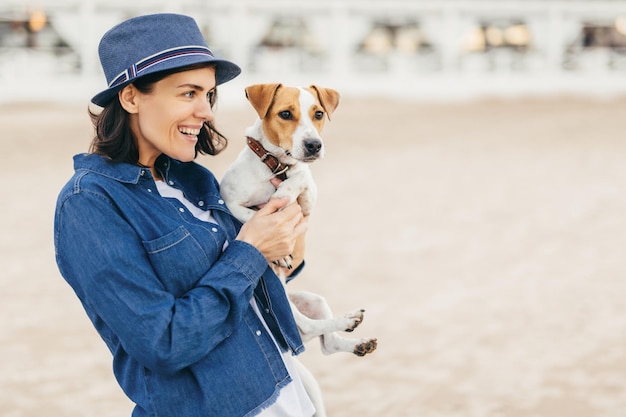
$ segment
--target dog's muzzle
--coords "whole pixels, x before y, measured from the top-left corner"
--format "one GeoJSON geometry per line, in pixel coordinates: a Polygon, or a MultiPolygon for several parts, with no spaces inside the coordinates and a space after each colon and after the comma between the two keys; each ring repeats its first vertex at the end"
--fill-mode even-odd
{"type": "Polygon", "coordinates": [[[306,160],[314,159],[318,157],[321,151],[323,144],[321,140],[316,138],[314,139],[307,139],[303,141],[304,152],[306,160]]]}

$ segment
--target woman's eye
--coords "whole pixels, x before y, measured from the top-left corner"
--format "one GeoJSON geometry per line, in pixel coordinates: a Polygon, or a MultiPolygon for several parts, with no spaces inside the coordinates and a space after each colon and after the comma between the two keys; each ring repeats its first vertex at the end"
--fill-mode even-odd
{"type": "Polygon", "coordinates": [[[207,95],[207,100],[209,103],[213,103],[215,98],[216,92],[214,91],[210,91],[207,95]]]}
{"type": "Polygon", "coordinates": [[[281,119],[286,120],[292,120],[293,118],[292,114],[290,111],[286,110],[287,111],[282,111],[278,113],[278,115],[281,119]]]}
{"type": "Polygon", "coordinates": [[[317,120],[322,120],[324,116],[324,112],[322,111],[316,111],[314,117],[317,120]]]}
{"type": "Polygon", "coordinates": [[[193,91],[189,91],[184,94],[185,97],[192,98],[195,96],[195,91],[191,90],[193,91]]]}

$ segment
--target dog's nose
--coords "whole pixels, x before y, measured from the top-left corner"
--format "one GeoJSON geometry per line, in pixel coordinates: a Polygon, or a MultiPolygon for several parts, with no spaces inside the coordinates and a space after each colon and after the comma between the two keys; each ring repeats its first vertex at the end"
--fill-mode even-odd
{"type": "Polygon", "coordinates": [[[318,139],[308,139],[304,141],[304,147],[308,155],[315,155],[319,153],[322,147],[322,141],[318,139]]]}

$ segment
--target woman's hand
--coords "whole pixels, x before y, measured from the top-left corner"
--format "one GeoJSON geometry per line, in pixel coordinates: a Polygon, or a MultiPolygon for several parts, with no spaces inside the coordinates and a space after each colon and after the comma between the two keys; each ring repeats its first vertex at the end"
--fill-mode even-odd
{"type": "Polygon", "coordinates": [[[243,225],[236,239],[244,241],[256,247],[265,257],[268,261],[272,262],[292,254],[298,238],[306,232],[308,225],[302,214],[300,206],[296,203],[288,205],[289,197],[279,199],[273,198],[263,207],[247,222],[243,225]]]}

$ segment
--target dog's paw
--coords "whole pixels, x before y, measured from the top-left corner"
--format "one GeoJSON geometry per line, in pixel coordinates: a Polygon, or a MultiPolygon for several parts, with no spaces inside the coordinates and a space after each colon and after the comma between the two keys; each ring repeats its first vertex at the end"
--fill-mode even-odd
{"type": "Polygon", "coordinates": [[[348,313],[344,316],[348,321],[348,325],[345,331],[347,332],[351,332],[362,323],[364,316],[364,309],[359,309],[348,313]]]}
{"type": "Polygon", "coordinates": [[[377,347],[377,338],[372,338],[370,339],[361,339],[361,342],[355,346],[353,353],[360,357],[364,356],[375,351],[377,347]]]}

